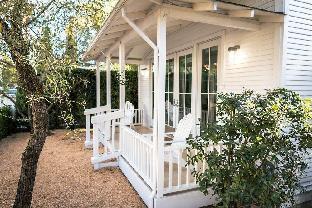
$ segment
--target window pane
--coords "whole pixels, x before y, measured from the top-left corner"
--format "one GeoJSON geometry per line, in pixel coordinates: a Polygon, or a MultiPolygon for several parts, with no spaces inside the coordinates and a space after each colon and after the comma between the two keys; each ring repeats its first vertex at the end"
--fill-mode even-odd
{"type": "Polygon", "coordinates": [[[179,120],[181,120],[183,118],[184,114],[184,94],[180,94],[179,97],[179,120]]]}
{"type": "Polygon", "coordinates": [[[216,120],[216,96],[214,93],[213,95],[209,95],[209,120],[207,121],[211,122],[215,122],[216,120]]]}
{"type": "Polygon", "coordinates": [[[201,97],[202,110],[201,115],[201,122],[202,124],[206,124],[208,120],[208,95],[206,94],[202,94],[201,97]]]}
{"type": "Polygon", "coordinates": [[[170,93],[169,96],[169,126],[173,126],[173,93],[170,93]]]}
{"type": "Polygon", "coordinates": [[[209,68],[210,70],[209,63],[210,63],[209,60],[209,48],[202,50],[202,84],[201,82],[202,88],[202,93],[208,93],[208,84],[209,68]]]}
{"type": "Polygon", "coordinates": [[[169,91],[172,92],[173,92],[174,78],[174,59],[170,59],[169,62],[169,91]]]}
{"type": "Polygon", "coordinates": [[[187,114],[191,113],[191,94],[186,94],[185,97],[185,115],[187,115],[187,114]]]}
{"type": "Polygon", "coordinates": [[[165,92],[168,92],[168,88],[169,78],[168,74],[169,76],[169,62],[167,59],[166,64],[166,75],[165,88],[165,92]]]}
{"type": "Polygon", "coordinates": [[[211,59],[210,57],[211,63],[209,81],[209,92],[212,93],[216,93],[217,91],[217,69],[218,51],[218,47],[212,47],[211,50],[211,59]]]}
{"type": "Polygon", "coordinates": [[[185,78],[186,76],[186,80],[185,87],[186,85],[185,92],[187,93],[191,93],[192,91],[192,54],[188,54],[186,57],[186,67],[185,74],[186,72],[185,78]]]}
{"type": "Polygon", "coordinates": [[[179,59],[179,91],[181,92],[185,92],[185,76],[184,78],[185,74],[185,56],[180,56],[179,59]]]}

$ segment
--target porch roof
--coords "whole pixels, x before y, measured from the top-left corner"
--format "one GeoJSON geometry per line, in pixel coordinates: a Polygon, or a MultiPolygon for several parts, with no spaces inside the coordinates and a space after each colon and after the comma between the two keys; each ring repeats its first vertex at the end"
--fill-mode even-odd
{"type": "Polygon", "coordinates": [[[262,22],[283,22],[283,14],[234,3],[230,1],[192,0],[143,0],[139,1],[135,0],[119,0],[115,7],[96,36],[92,41],[87,50],[83,56],[84,61],[96,60],[101,62],[107,54],[112,56],[112,61],[118,58],[118,46],[121,41],[127,45],[126,58],[131,63],[141,62],[151,52],[149,47],[126,22],[122,17],[121,13],[121,9],[125,9],[127,16],[149,35],[152,40],[156,40],[156,21],[155,14],[160,10],[165,10],[168,15],[167,32],[167,36],[194,22],[203,23],[228,28],[232,28],[255,31],[259,29],[262,22]]]}

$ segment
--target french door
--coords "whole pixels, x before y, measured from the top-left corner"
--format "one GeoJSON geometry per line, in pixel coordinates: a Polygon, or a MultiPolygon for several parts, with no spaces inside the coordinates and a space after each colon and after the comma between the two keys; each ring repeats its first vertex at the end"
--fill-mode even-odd
{"type": "Polygon", "coordinates": [[[190,113],[192,108],[192,93],[196,93],[197,98],[195,102],[196,108],[196,117],[199,118],[203,125],[216,121],[216,112],[218,73],[218,69],[220,53],[218,42],[208,42],[210,43],[201,44],[198,49],[198,68],[193,71],[192,66],[193,59],[192,50],[188,50],[181,52],[169,57],[166,63],[166,75],[165,98],[166,103],[165,110],[165,119],[166,125],[175,127],[184,116],[190,113]],[[192,89],[192,79],[197,76],[198,84],[197,89],[192,89]]]}
{"type": "Polygon", "coordinates": [[[205,44],[200,45],[199,50],[199,69],[198,73],[199,77],[198,88],[199,95],[198,96],[199,100],[197,109],[201,110],[197,112],[197,117],[200,118],[201,124],[204,125],[208,123],[216,122],[216,105],[217,99],[218,67],[219,63],[218,59],[219,55],[219,48],[217,42],[210,42],[205,44]]]}

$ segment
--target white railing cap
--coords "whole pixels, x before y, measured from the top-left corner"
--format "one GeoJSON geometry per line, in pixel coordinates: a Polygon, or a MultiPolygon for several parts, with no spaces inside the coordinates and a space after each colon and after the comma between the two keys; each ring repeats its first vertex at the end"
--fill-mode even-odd
{"type": "Polygon", "coordinates": [[[107,106],[103,106],[90,109],[86,109],[84,112],[84,115],[89,115],[101,113],[105,113],[105,112],[110,110],[109,106],[105,105],[107,106]]]}

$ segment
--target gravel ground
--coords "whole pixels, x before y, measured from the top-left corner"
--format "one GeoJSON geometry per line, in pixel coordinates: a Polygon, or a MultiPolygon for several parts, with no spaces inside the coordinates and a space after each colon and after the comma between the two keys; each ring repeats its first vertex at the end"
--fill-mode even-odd
{"type": "MultiPolygon", "coordinates": [[[[33,196],[32,207],[146,207],[119,169],[105,169],[98,171],[93,171],[90,161],[92,153],[90,150],[84,150],[83,145],[83,140],[71,138],[65,131],[57,130],[47,139],[45,146],[40,158],[35,186],[33,196]]],[[[0,207],[11,207],[14,201],[21,163],[20,158],[29,138],[29,134],[25,133],[20,133],[0,141],[0,207]]],[[[80,134],[81,139],[84,134],[80,134]]]]}

